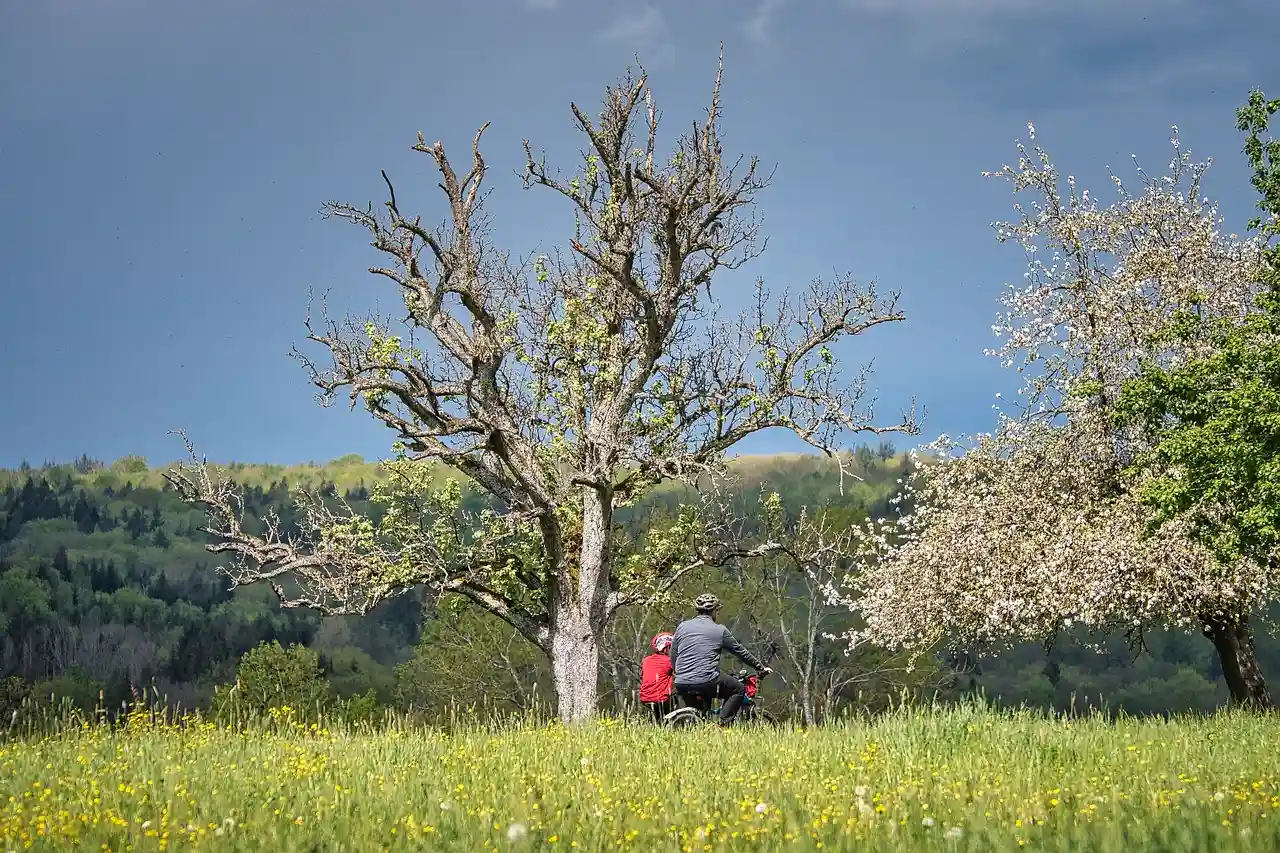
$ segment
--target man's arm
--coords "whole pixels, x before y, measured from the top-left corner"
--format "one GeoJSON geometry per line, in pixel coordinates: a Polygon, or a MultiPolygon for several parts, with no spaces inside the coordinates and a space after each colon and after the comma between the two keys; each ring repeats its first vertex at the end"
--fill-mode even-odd
{"type": "Polygon", "coordinates": [[[668,650],[668,656],[671,663],[673,672],[674,672],[674,665],[677,659],[677,655],[679,640],[679,631],[673,633],[672,641],[668,650]]]}
{"type": "Polygon", "coordinates": [[[757,658],[738,641],[733,636],[726,627],[724,631],[722,642],[722,647],[727,650],[745,663],[757,670],[761,670],[765,668],[762,662],[757,658]]]}

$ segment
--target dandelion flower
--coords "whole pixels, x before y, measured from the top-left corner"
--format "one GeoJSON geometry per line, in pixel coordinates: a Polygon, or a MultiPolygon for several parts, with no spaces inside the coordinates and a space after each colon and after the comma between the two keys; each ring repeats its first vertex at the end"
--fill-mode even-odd
{"type": "Polygon", "coordinates": [[[1215,802],[1222,802],[1225,798],[1225,794],[1219,791],[1214,793],[1213,798],[1215,802]]]}
{"type": "Polygon", "coordinates": [[[452,809],[452,805],[448,800],[440,802],[439,806],[442,811],[448,811],[452,809]]]}
{"type": "Polygon", "coordinates": [[[949,839],[958,839],[963,835],[963,831],[959,826],[948,829],[944,836],[949,839]]]}
{"type": "Polygon", "coordinates": [[[764,814],[768,808],[767,804],[762,802],[755,806],[755,811],[759,814],[764,814]]]}
{"type": "Polygon", "coordinates": [[[867,792],[867,787],[864,785],[857,785],[854,790],[855,796],[860,798],[865,796],[867,792]]]}
{"type": "Polygon", "coordinates": [[[527,836],[528,832],[527,828],[522,823],[514,822],[507,828],[507,837],[509,841],[515,842],[523,839],[527,836]]]}
{"type": "Polygon", "coordinates": [[[926,816],[921,819],[921,825],[927,828],[931,828],[935,825],[935,821],[932,817],[926,816]]]}

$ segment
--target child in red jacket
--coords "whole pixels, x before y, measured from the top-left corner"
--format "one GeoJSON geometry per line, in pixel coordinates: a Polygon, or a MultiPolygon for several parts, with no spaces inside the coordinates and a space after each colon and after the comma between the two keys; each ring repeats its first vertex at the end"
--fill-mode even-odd
{"type": "Polygon", "coordinates": [[[672,695],[674,683],[673,666],[669,656],[669,650],[674,635],[669,632],[662,632],[653,637],[651,643],[654,653],[645,657],[642,662],[639,700],[651,713],[655,722],[660,723],[665,715],[673,709],[672,695]]]}

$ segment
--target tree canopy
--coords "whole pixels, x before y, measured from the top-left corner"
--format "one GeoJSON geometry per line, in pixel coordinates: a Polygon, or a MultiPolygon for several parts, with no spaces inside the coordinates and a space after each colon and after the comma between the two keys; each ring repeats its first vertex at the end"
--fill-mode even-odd
{"type": "Polygon", "coordinates": [[[367,230],[386,263],[369,271],[394,285],[404,303],[404,318],[393,323],[376,317],[308,324],[309,338],[329,355],[325,365],[296,353],[327,400],[342,392],[394,431],[396,455],[374,497],[383,512],[374,519],[312,497],[300,506],[307,536],[290,540],[272,526],[265,537],[242,531],[233,486],[198,463],[174,472],[173,481],[188,499],[208,507],[214,549],[231,556],[235,582],[270,581],[286,604],[360,613],[388,597],[423,584],[437,594],[457,593],[504,619],[550,657],[561,716],[576,721],[595,712],[599,636],[620,607],[662,595],[685,572],[775,550],[779,542],[742,543],[715,492],[726,451],[748,436],[769,429],[787,430],[823,453],[834,454],[852,433],[916,430],[912,411],[894,426],[877,427],[868,406],[867,371],[842,373],[833,346],[903,317],[895,296],[845,276],[774,294],[758,281],[746,310],[727,318],[715,293],[719,272],[741,268],[764,248],[753,208],[768,180],[755,159],[725,155],[721,133],[719,68],[706,116],[665,153],[659,147],[661,119],[644,73],[608,88],[597,119],[571,104],[573,118],[588,144],[580,172],[565,178],[526,142],[525,186],[549,191],[567,204],[576,225],[564,249],[518,261],[489,241],[480,128],[472,141],[468,167],[460,173],[442,146],[419,135],[414,150],[432,158],[447,205],[446,223],[434,230],[402,208],[389,177],[384,211],[332,201],[323,211],[367,230]],[[634,543],[617,537],[615,513],[667,480],[698,487],[702,496],[634,543]],[[427,473],[441,462],[489,495],[483,510],[466,512],[456,483],[437,490],[427,473]]]}
{"type": "Polygon", "coordinates": [[[1020,242],[1028,256],[1027,285],[1008,289],[996,328],[1004,343],[993,353],[1024,376],[1016,410],[968,448],[945,437],[934,445],[939,463],[918,468],[904,498],[910,508],[893,519],[872,521],[860,531],[864,551],[875,558],[871,569],[852,578],[849,604],[865,614],[867,626],[857,637],[898,647],[997,648],[1018,640],[1047,639],[1078,624],[1095,631],[1126,629],[1136,641],[1152,626],[1202,630],[1218,645],[1231,691],[1239,701],[1270,702],[1256,671],[1249,615],[1275,598],[1280,577],[1271,564],[1238,556],[1224,560],[1196,536],[1191,518],[1170,519],[1157,537],[1147,536],[1152,480],[1127,476],[1135,459],[1161,451],[1150,435],[1114,418],[1118,404],[1132,381],[1152,365],[1178,366],[1203,354],[1202,342],[1169,334],[1190,311],[1227,324],[1251,309],[1263,289],[1263,241],[1223,233],[1218,208],[1204,197],[1201,180],[1208,163],[1197,162],[1182,147],[1175,129],[1170,170],[1157,178],[1139,170],[1142,190],[1134,194],[1113,174],[1118,198],[1104,207],[1069,174],[1064,182],[1044,149],[1019,146],[1019,160],[992,173],[1034,200],[1015,204],[1019,218],[996,226],[999,239],[1020,242]]]}

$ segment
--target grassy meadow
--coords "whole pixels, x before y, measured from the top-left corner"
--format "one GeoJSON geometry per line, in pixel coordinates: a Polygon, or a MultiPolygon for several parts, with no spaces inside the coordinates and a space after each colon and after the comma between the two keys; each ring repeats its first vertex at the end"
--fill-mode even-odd
{"type": "Polygon", "coordinates": [[[1219,851],[1280,849],[1280,719],[1232,714],[1180,719],[1066,719],[969,707],[897,711],[875,720],[817,728],[669,731],[608,719],[580,729],[531,724],[443,732],[398,725],[375,731],[299,723],[286,710],[264,726],[237,731],[209,723],[157,724],[142,712],[120,727],[84,724],[50,737],[0,740],[0,850],[102,849],[107,850],[634,850],[641,851],[858,850],[1219,851]]]}

